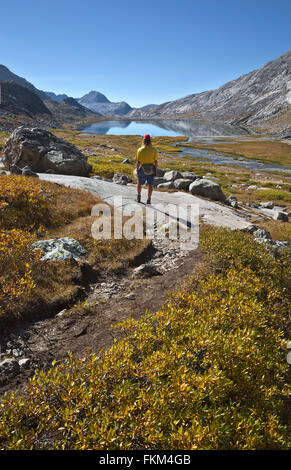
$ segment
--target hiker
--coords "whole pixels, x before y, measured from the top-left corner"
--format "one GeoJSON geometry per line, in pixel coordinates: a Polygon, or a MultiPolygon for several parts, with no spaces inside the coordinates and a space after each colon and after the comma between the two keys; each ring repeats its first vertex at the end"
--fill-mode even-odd
{"type": "Polygon", "coordinates": [[[151,138],[149,134],[146,134],[143,139],[143,146],[137,150],[136,159],[137,160],[136,164],[138,181],[137,188],[137,202],[141,203],[141,192],[142,186],[146,181],[148,185],[148,193],[147,204],[151,204],[151,197],[153,189],[154,176],[157,176],[158,161],[158,154],[156,149],[152,146],[151,142],[151,138]]]}

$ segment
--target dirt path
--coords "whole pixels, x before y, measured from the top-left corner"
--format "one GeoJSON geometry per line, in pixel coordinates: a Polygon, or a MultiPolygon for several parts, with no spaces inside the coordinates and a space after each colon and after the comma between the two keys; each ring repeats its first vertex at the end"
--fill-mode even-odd
{"type": "Polygon", "coordinates": [[[108,275],[91,286],[86,302],[67,311],[59,312],[55,317],[46,319],[35,323],[31,322],[24,324],[17,331],[13,331],[4,341],[7,357],[15,356],[18,360],[22,358],[28,359],[25,365],[17,374],[12,374],[0,383],[0,396],[9,391],[22,389],[37,368],[42,369],[48,368],[53,360],[61,362],[68,356],[68,352],[72,352],[77,356],[81,356],[89,349],[97,353],[102,348],[107,348],[111,346],[115,337],[118,337],[118,331],[112,329],[110,325],[117,323],[131,316],[137,320],[148,310],[155,312],[164,304],[168,296],[168,292],[172,292],[178,289],[188,275],[192,273],[201,256],[199,250],[185,253],[183,256],[172,251],[166,253],[155,249],[151,261],[159,267],[160,275],[139,279],[134,276],[134,268],[129,268],[122,276],[108,275]]]}
{"type": "MultiPolygon", "coordinates": [[[[108,275],[94,284],[86,286],[88,294],[87,300],[80,305],[76,305],[69,310],[60,312],[54,317],[24,324],[18,330],[14,330],[7,338],[1,338],[1,361],[4,361],[7,372],[0,374],[0,395],[8,391],[21,389],[35,370],[49,367],[54,359],[62,363],[70,351],[78,356],[82,355],[89,349],[97,352],[102,348],[108,348],[113,344],[114,336],[118,335],[118,330],[112,330],[110,325],[121,321],[131,316],[136,319],[141,317],[148,310],[155,312],[165,303],[168,293],[177,290],[187,276],[192,273],[201,255],[198,249],[194,251],[181,251],[176,242],[167,238],[161,241],[154,238],[151,264],[161,274],[142,279],[134,277],[134,268],[130,268],[122,275],[108,275]]],[[[244,229],[249,227],[248,217],[242,212],[238,212],[227,206],[203,199],[182,192],[168,193],[154,192],[150,208],[166,215],[167,209],[162,210],[158,203],[182,205],[195,204],[199,206],[199,215],[203,221],[212,225],[226,226],[232,229],[244,229]]],[[[39,175],[43,178],[57,183],[89,191],[119,209],[125,205],[134,202],[137,189],[133,186],[122,186],[92,178],[73,177],[60,175],[39,175]],[[121,197],[118,199],[112,199],[112,195],[121,197]]],[[[180,218],[180,224],[188,227],[188,220],[180,218]]],[[[140,259],[138,263],[143,264],[146,260],[140,259]]]]}

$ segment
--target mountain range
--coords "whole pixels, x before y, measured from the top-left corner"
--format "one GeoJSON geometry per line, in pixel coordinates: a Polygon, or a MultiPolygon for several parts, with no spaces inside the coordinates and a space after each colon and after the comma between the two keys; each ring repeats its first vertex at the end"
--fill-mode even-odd
{"type": "Polygon", "coordinates": [[[59,101],[48,99],[44,101],[45,105],[56,118],[67,123],[72,123],[79,120],[90,118],[93,120],[97,120],[97,118],[103,117],[100,113],[94,112],[78,103],[78,101],[71,97],[67,97],[59,101]]]}
{"type": "MultiPolygon", "coordinates": [[[[20,77],[11,77],[15,80],[3,80],[0,74],[0,130],[8,132],[12,131],[16,126],[23,125],[30,127],[39,127],[50,128],[61,127],[65,123],[71,123],[76,126],[97,121],[99,119],[104,117],[99,114],[81,105],[73,98],[67,97],[58,102],[50,99],[45,93],[38,90],[30,83],[20,77]]],[[[5,77],[7,75],[5,69],[5,77]]]]}
{"type": "Polygon", "coordinates": [[[218,89],[192,94],[176,100],[167,102],[159,105],[151,104],[138,108],[132,108],[127,102],[112,102],[103,94],[97,91],[92,91],[79,98],[72,98],[65,94],[56,94],[52,92],[39,90],[32,84],[25,79],[13,73],[5,65],[0,65],[0,86],[2,83],[2,100],[0,104],[0,113],[24,114],[31,117],[44,116],[51,116],[59,121],[72,122],[82,118],[98,119],[106,116],[121,116],[131,119],[140,119],[145,120],[193,117],[204,120],[213,120],[222,122],[247,126],[257,126],[284,129],[290,128],[291,122],[291,50],[276,59],[255,70],[225,84],[218,89]]]}
{"type": "MultiPolygon", "coordinates": [[[[106,96],[99,92],[95,91],[91,91],[80,98],[76,98],[74,105],[78,103],[82,106],[90,110],[98,115],[125,115],[134,109],[127,103],[123,101],[115,103],[110,101],[106,96]]],[[[0,81],[12,81],[35,93],[39,98],[46,102],[48,100],[60,103],[64,101],[68,104],[65,100],[69,98],[67,94],[56,94],[53,92],[39,90],[31,83],[24,78],[17,75],[12,72],[4,65],[0,65],[0,81]]],[[[50,105],[51,109],[53,106],[51,103],[50,105]]],[[[58,110],[60,108],[54,108],[58,110]]]]}

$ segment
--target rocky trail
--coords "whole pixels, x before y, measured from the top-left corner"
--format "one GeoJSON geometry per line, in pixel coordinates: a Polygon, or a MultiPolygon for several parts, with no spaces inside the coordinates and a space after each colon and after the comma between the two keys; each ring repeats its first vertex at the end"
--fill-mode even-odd
{"type": "Polygon", "coordinates": [[[113,343],[115,338],[121,337],[117,330],[110,326],[131,316],[136,319],[140,318],[146,311],[156,311],[167,301],[168,293],[177,290],[187,276],[191,274],[201,256],[198,249],[191,252],[185,251],[172,251],[170,242],[169,246],[156,242],[145,259],[140,259],[140,265],[136,267],[131,267],[122,275],[108,275],[88,287],[88,295],[84,302],[72,309],[62,310],[54,317],[35,322],[27,322],[4,338],[1,343],[1,362],[6,361],[6,368],[0,381],[0,396],[9,391],[22,389],[36,369],[46,369],[51,365],[52,361],[63,362],[70,352],[80,357],[89,350],[97,352],[102,348],[109,348],[113,343]],[[158,273],[150,273],[144,277],[139,277],[139,269],[145,267],[149,261],[156,267],[158,273]]]}
{"type": "MultiPolygon", "coordinates": [[[[138,261],[134,267],[130,267],[122,274],[105,274],[95,282],[86,286],[86,297],[82,302],[67,310],[60,311],[57,315],[34,322],[26,322],[1,340],[0,395],[8,391],[20,389],[27,383],[28,378],[32,376],[35,370],[49,367],[54,359],[60,363],[67,357],[69,351],[79,356],[84,354],[88,349],[98,352],[101,348],[107,348],[112,345],[115,337],[119,337],[118,330],[112,329],[110,325],[117,323],[131,316],[138,320],[147,310],[154,311],[160,308],[167,299],[168,293],[177,290],[187,276],[192,273],[201,256],[198,248],[191,251],[180,249],[179,242],[168,238],[160,239],[154,238],[150,249],[138,261]]],[[[152,210],[161,202],[175,204],[198,204],[200,218],[208,224],[242,230],[249,230],[252,226],[248,220],[250,214],[182,192],[169,193],[155,191],[152,198],[152,210]]],[[[112,205],[120,204],[119,209],[129,203],[134,203],[136,190],[134,185],[124,186],[93,178],[45,174],[39,174],[39,178],[91,192],[112,205]],[[112,195],[123,197],[116,201],[112,195]]],[[[146,207],[141,203],[141,208],[146,207]]]]}

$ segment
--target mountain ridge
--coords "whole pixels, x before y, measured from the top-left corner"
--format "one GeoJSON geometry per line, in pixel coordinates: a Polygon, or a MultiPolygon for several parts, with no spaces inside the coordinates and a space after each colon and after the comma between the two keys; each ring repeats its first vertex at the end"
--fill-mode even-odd
{"type": "Polygon", "coordinates": [[[69,97],[65,94],[58,94],[58,95],[53,92],[45,91],[45,93],[47,96],[46,100],[48,98],[54,101],[60,102],[69,97]]]}
{"type": "Polygon", "coordinates": [[[5,65],[1,64],[0,65],[0,81],[13,81],[19,85],[23,86],[25,88],[29,89],[41,98],[42,100],[47,98],[46,93],[43,91],[38,89],[31,83],[24,78],[17,75],[10,71],[5,65]]]}
{"type": "Polygon", "coordinates": [[[216,89],[188,95],[182,98],[164,103],[160,105],[148,109],[144,107],[134,110],[127,115],[131,118],[164,118],[172,116],[193,115],[209,119],[218,119],[233,124],[254,124],[261,121],[265,121],[279,113],[290,112],[291,98],[291,49],[276,59],[267,63],[262,67],[241,76],[236,79],[229,82],[216,89]]]}
{"type": "Polygon", "coordinates": [[[67,97],[59,102],[54,100],[46,100],[45,103],[46,107],[51,111],[51,113],[59,119],[65,119],[65,122],[72,122],[79,118],[92,118],[96,117],[96,119],[103,116],[95,112],[94,112],[78,103],[77,100],[71,97],[67,97]]]}
{"type": "Polygon", "coordinates": [[[12,131],[16,126],[23,125],[30,127],[40,127],[44,128],[57,127],[61,127],[65,123],[70,123],[78,125],[83,122],[95,122],[102,116],[89,110],[81,105],[73,98],[66,98],[60,102],[49,99],[41,99],[39,95],[32,89],[21,85],[13,80],[0,80],[0,129],[6,131],[12,131]]]}

